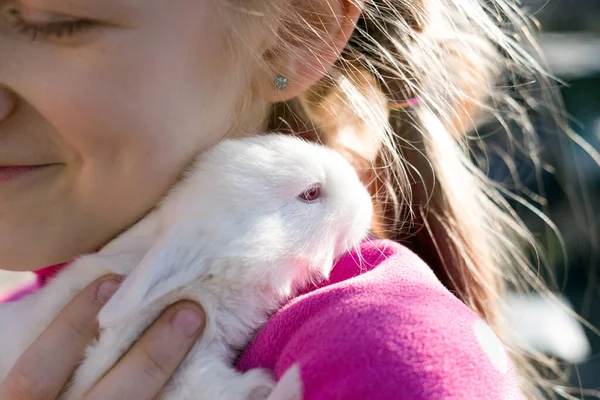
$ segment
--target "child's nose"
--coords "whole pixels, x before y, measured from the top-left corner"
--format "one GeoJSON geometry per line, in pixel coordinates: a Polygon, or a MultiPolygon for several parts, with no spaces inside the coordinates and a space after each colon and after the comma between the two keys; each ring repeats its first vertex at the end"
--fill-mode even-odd
{"type": "Polygon", "coordinates": [[[14,96],[7,90],[1,87],[0,88],[0,123],[6,119],[11,113],[15,107],[16,101],[14,96]]]}

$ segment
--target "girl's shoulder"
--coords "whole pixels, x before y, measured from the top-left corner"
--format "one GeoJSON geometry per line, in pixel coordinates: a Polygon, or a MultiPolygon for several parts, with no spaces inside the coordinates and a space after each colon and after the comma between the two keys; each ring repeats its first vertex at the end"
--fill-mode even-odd
{"type": "Polygon", "coordinates": [[[291,301],[271,318],[243,354],[238,364],[241,370],[262,367],[272,370],[283,391],[301,393],[304,399],[432,399],[519,399],[518,386],[512,365],[501,343],[484,322],[445,288],[426,264],[408,249],[394,242],[382,240],[370,240],[363,243],[359,250],[347,254],[338,261],[328,282],[305,293],[291,301]]]}

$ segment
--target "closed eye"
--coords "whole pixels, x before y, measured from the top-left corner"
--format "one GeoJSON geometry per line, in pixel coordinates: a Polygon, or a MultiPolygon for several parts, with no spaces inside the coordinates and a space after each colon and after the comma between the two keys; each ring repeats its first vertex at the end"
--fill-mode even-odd
{"type": "Polygon", "coordinates": [[[17,8],[12,5],[1,10],[7,19],[7,21],[13,28],[17,32],[28,36],[33,40],[39,38],[44,39],[70,37],[96,27],[96,23],[87,19],[70,18],[46,13],[35,10],[33,11],[29,10],[29,14],[34,14],[37,18],[26,18],[24,14],[17,8]]]}
{"type": "Polygon", "coordinates": [[[42,24],[28,23],[23,20],[15,20],[13,23],[14,28],[20,33],[28,36],[32,39],[54,37],[56,38],[69,37],[73,36],[78,33],[89,29],[95,26],[93,22],[85,20],[78,20],[74,21],[50,23],[42,24]]]}
{"type": "Polygon", "coordinates": [[[323,192],[322,183],[314,183],[297,196],[298,199],[306,203],[311,203],[316,201],[324,197],[323,192]]]}

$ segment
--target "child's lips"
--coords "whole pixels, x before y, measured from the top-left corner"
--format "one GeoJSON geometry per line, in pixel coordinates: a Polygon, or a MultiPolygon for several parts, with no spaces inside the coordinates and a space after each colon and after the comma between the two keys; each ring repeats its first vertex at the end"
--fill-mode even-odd
{"type": "Polygon", "coordinates": [[[0,166],[0,184],[10,182],[26,176],[32,173],[52,166],[57,164],[43,164],[45,165],[21,166],[0,166]]]}

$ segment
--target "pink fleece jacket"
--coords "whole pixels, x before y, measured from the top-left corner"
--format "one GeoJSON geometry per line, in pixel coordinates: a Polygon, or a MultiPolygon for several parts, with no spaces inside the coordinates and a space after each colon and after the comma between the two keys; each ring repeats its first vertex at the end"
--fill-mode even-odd
{"type": "MultiPolygon", "coordinates": [[[[278,389],[287,395],[285,399],[304,399],[309,400],[342,399],[348,400],[459,399],[513,400],[521,399],[513,367],[503,346],[485,323],[444,287],[425,263],[409,250],[393,241],[365,241],[359,249],[340,258],[329,281],[307,291],[291,301],[270,318],[241,356],[236,366],[243,371],[258,367],[269,369],[278,381],[278,389]]],[[[56,271],[56,267],[39,274],[38,287],[56,271]]]]}

